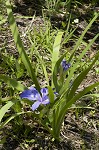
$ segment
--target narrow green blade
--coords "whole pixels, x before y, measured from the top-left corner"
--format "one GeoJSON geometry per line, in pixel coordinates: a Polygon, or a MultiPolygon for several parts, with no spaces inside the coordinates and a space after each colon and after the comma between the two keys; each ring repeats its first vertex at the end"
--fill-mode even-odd
{"type": "Polygon", "coordinates": [[[53,48],[52,57],[52,75],[53,73],[54,67],[58,59],[59,55],[60,44],[62,39],[63,32],[58,32],[57,36],[56,36],[53,48]]]}
{"type": "Polygon", "coordinates": [[[67,111],[71,106],[73,104],[80,98],[87,93],[96,87],[99,86],[99,82],[98,82],[94,84],[85,88],[84,90],[75,95],[72,99],[67,102],[69,103],[66,103],[66,104],[61,111],[59,117],[58,117],[56,125],[57,125],[56,132],[58,134],[60,130],[61,126],[62,123],[67,111]]]}
{"type": "Polygon", "coordinates": [[[12,12],[11,6],[9,0],[7,0],[6,3],[8,18],[8,19],[12,33],[14,40],[14,41],[16,45],[20,55],[25,66],[29,74],[35,85],[38,90],[39,91],[40,91],[40,87],[36,77],[35,74],[35,73],[29,60],[28,56],[25,51],[23,44],[21,40],[17,26],[12,12]]]}
{"type": "Polygon", "coordinates": [[[98,59],[99,57],[99,52],[98,52],[95,57],[95,58],[89,67],[86,69],[75,79],[71,89],[68,95],[68,99],[70,99],[74,96],[75,92],[76,91],[78,87],[86,76],[93,66],[98,59]]]}
{"type": "Polygon", "coordinates": [[[13,115],[0,124],[0,130],[2,128],[7,124],[13,119],[18,116],[26,113],[31,113],[31,111],[27,111],[29,112],[20,112],[13,115]]]}
{"type": "Polygon", "coordinates": [[[60,65],[63,59],[67,53],[66,51],[58,60],[56,63],[54,68],[52,78],[53,76],[53,82],[56,90],[59,94],[59,86],[57,76],[59,68],[60,65]]]}
{"type": "Polygon", "coordinates": [[[50,103],[53,103],[54,101],[54,93],[51,87],[49,85],[48,87],[48,91],[49,95],[50,103]]]}
{"type": "Polygon", "coordinates": [[[85,29],[80,37],[77,42],[74,48],[69,61],[71,61],[72,58],[75,52],[82,41],[82,40],[84,36],[88,30],[88,28],[89,30],[91,26],[98,16],[99,14],[97,13],[96,12],[94,17],[95,18],[93,18],[85,29]]]}
{"type": "Polygon", "coordinates": [[[12,79],[5,75],[0,75],[0,80],[4,82],[12,87],[17,89],[19,91],[23,91],[27,88],[24,86],[19,82],[13,79],[12,79]]]}
{"type": "Polygon", "coordinates": [[[0,123],[2,119],[5,114],[8,110],[14,103],[15,102],[9,101],[8,103],[3,106],[0,110],[0,123]]]}
{"type": "Polygon", "coordinates": [[[70,73],[66,81],[65,82],[63,87],[61,88],[60,93],[61,94],[64,92],[66,92],[66,88],[67,89],[71,79],[73,75],[75,70],[76,70],[77,67],[80,62],[80,61],[83,57],[87,51],[88,49],[89,51],[89,49],[96,39],[97,39],[99,35],[98,33],[86,47],[82,52],[78,58],[76,63],[74,64],[70,70],[70,73]]]}

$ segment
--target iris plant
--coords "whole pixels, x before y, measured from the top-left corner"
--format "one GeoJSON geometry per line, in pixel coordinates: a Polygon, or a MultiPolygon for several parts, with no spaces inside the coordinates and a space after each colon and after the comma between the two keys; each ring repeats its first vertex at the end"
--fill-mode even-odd
{"type": "Polygon", "coordinates": [[[44,105],[51,103],[50,102],[48,95],[48,89],[46,88],[42,88],[40,92],[41,92],[41,96],[40,94],[35,88],[31,86],[30,89],[23,91],[20,95],[21,98],[26,98],[32,101],[37,101],[33,103],[35,104],[32,105],[32,109],[33,111],[39,107],[39,105],[43,104],[44,105]]]}
{"type": "MultiPolygon", "coordinates": [[[[42,88],[40,92],[41,92],[41,94],[32,86],[27,90],[23,91],[20,95],[21,98],[26,98],[32,101],[37,101],[33,103],[35,104],[32,105],[32,109],[33,111],[37,109],[41,104],[46,105],[50,103],[50,101],[48,95],[48,89],[46,88],[42,88]]],[[[66,71],[70,66],[70,64],[65,61],[67,60],[63,60],[61,64],[64,71],[66,71]]],[[[55,95],[58,95],[56,94],[58,93],[54,92],[55,95]]]]}
{"type": "MultiPolygon", "coordinates": [[[[86,47],[79,55],[77,59],[73,65],[69,73],[68,71],[71,65],[64,59],[63,59],[68,52],[68,51],[64,52],[64,54],[60,56],[60,49],[63,45],[61,44],[61,40],[63,44],[69,41],[73,34],[75,30],[71,32],[70,33],[66,40],[63,36],[64,32],[60,31],[59,30],[57,34],[53,45],[53,49],[51,52],[51,58],[52,74],[51,81],[52,85],[47,88],[42,88],[39,93],[36,87],[40,88],[38,80],[35,74],[34,65],[32,68],[33,62],[32,64],[25,50],[18,31],[17,25],[15,21],[9,0],[6,1],[6,5],[7,11],[9,24],[12,32],[13,38],[18,50],[20,56],[25,68],[26,68],[27,72],[30,77],[36,88],[32,86],[28,89],[24,91],[20,94],[20,97],[28,99],[33,102],[32,107],[33,111],[37,109],[40,105],[44,105],[44,106],[50,103],[51,101],[52,105],[50,107],[46,107],[46,109],[41,109],[41,112],[37,114],[33,113],[34,117],[38,116],[37,117],[37,119],[40,119],[40,123],[49,131],[56,140],[60,140],[60,138],[59,137],[63,121],[65,118],[66,113],[68,109],[73,104],[79,99],[80,99],[86,94],[93,89],[99,86],[99,82],[93,83],[95,84],[90,85],[79,92],[76,92],[81,83],[94,65],[98,60],[99,56],[99,52],[97,52],[97,53],[92,60],[88,65],[88,68],[86,65],[85,69],[80,72],[79,73],[75,79],[75,71],[83,58],[83,57],[90,48],[91,46],[98,37],[99,35],[97,34],[86,47]],[[69,85],[71,78],[73,79],[73,83],[71,85],[71,89],[69,85]],[[55,90],[50,88],[55,88],[56,92],[52,92],[55,90]],[[52,101],[55,100],[55,103],[52,101]]],[[[11,107],[16,108],[16,102],[20,102],[18,97],[18,100],[16,95],[16,100],[15,102],[11,100],[9,101],[0,109],[0,128],[4,127],[7,123],[19,114],[23,114],[27,112],[25,112],[18,109],[18,112],[15,114],[10,116],[7,120],[3,119],[4,121],[1,122],[2,119],[6,113],[11,107]]],[[[73,49],[69,59],[72,62],[75,57],[72,57],[75,55],[76,51],[81,44],[85,34],[91,26],[94,21],[98,18],[98,13],[95,13],[95,14],[94,18],[93,18],[85,29],[81,36],[79,37],[77,42],[73,49]]],[[[19,82],[18,82],[14,79],[13,79],[8,76],[0,74],[0,83],[3,81],[10,85],[12,89],[20,90],[18,91],[24,90],[25,87],[19,82]]],[[[38,54],[38,60],[41,61],[41,66],[43,70],[45,76],[48,81],[49,74],[46,68],[50,66],[48,66],[43,65],[45,64],[45,60],[41,57],[39,53],[38,54]],[[44,60],[44,64],[42,64],[43,62],[44,60]]],[[[22,121],[18,123],[22,126],[22,121]]],[[[19,107],[20,109],[20,103],[17,103],[19,107]]],[[[17,120],[20,121],[20,119],[17,120]]],[[[44,45],[47,46],[49,45],[44,45]]]]}

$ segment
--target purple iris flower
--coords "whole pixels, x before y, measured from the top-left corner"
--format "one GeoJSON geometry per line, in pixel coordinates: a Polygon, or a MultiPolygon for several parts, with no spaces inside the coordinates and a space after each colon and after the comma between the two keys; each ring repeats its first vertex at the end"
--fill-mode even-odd
{"type": "Polygon", "coordinates": [[[33,111],[39,107],[39,105],[44,104],[45,105],[50,103],[50,101],[48,95],[48,89],[46,88],[42,88],[40,92],[41,92],[41,96],[40,94],[35,88],[31,86],[28,90],[23,91],[20,95],[21,98],[26,98],[32,101],[37,101],[33,103],[35,104],[32,105],[32,109],[33,111]]]}
{"type": "Polygon", "coordinates": [[[64,71],[68,70],[70,67],[71,66],[69,62],[68,64],[67,61],[63,59],[61,63],[63,70],[64,71]]]}

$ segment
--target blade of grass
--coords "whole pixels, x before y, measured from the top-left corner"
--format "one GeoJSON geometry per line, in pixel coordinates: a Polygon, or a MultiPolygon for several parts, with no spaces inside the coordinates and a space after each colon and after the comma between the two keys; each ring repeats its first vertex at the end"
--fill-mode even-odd
{"type": "Polygon", "coordinates": [[[70,70],[70,73],[66,81],[65,82],[63,87],[61,88],[60,93],[61,94],[64,92],[66,92],[66,88],[67,89],[71,79],[74,73],[74,72],[78,65],[80,60],[81,60],[87,51],[88,49],[89,51],[89,49],[96,39],[97,39],[99,35],[98,33],[86,47],[82,52],[78,58],[76,63],[74,64],[70,70]]]}
{"type": "Polygon", "coordinates": [[[19,82],[13,79],[12,79],[5,75],[0,75],[0,80],[1,80],[12,87],[17,89],[19,91],[25,91],[23,90],[28,89],[19,82]]]}
{"type": "Polygon", "coordinates": [[[99,56],[99,52],[98,52],[95,57],[95,58],[89,67],[82,72],[74,81],[71,89],[68,95],[68,99],[70,99],[74,96],[75,92],[76,91],[78,87],[81,83],[85,77],[91,69],[97,60],[98,60],[99,56]]]}
{"type": "Polygon", "coordinates": [[[55,88],[57,92],[58,94],[59,92],[59,86],[57,78],[57,76],[60,64],[67,53],[66,51],[58,60],[55,65],[52,77],[53,77],[53,81],[55,88]]]}
{"type": "Polygon", "coordinates": [[[85,88],[84,90],[75,95],[72,99],[67,102],[69,103],[66,103],[66,104],[61,111],[59,116],[57,120],[57,124],[56,122],[57,127],[55,131],[57,137],[58,135],[59,137],[59,132],[61,127],[62,121],[63,123],[64,116],[65,116],[67,111],[71,106],[73,104],[80,98],[87,93],[96,87],[99,86],[99,82],[98,82],[94,84],[85,88]]]}
{"type": "Polygon", "coordinates": [[[84,97],[94,97],[99,98],[99,94],[88,94],[86,95],[82,96],[84,97]]]}
{"type": "Polygon", "coordinates": [[[80,43],[81,43],[84,36],[88,30],[88,28],[89,30],[91,26],[98,16],[99,14],[97,13],[96,12],[94,17],[95,18],[93,18],[85,29],[80,37],[77,42],[74,48],[70,58],[69,60],[70,62],[72,58],[80,43]]]}
{"type": "Polygon", "coordinates": [[[21,40],[17,26],[12,12],[11,5],[9,1],[10,0],[7,0],[6,3],[8,18],[8,19],[12,33],[14,40],[14,41],[16,45],[20,55],[25,66],[28,72],[36,87],[39,92],[40,92],[40,87],[37,79],[35,75],[35,73],[29,60],[28,56],[25,51],[23,44],[21,40]]]}
{"type": "Polygon", "coordinates": [[[69,33],[69,36],[67,33],[68,33],[67,31],[65,35],[64,38],[64,42],[63,40],[62,44],[66,44],[73,35],[73,34],[77,28],[74,29],[74,30],[69,33]]]}
{"type": "Polygon", "coordinates": [[[44,62],[39,53],[38,52],[36,57],[40,60],[43,71],[48,85],[49,85],[49,80],[47,71],[46,66],[44,62]]]}
{"type": "Polygon", "coordinates": [[[55,37],[55,41],[53,46],[52,59],[52,73],[53,75],[54,67],[58,59],[59,55],[60,44],[62,39],[63,32],[58,32],[57,36],[55,37]]]}
{"type": "Polygon", "coordinates": [[[23,114],[27,113],[31,113],[31,111],[27,111],[29,112],[20,112],[13,115],[7,119],[2,123],[1,122],[0,129],[6,125],[12,120],[16,117],[23,114]]]}
{"type": "Polygon", "coordinates": [[[8,109],[16,102],[8,101],[8,103],[3,106],[0,110],[0,123],[2,119],[5,114],[8,110],[8,109]]]}
{"type": "Polygon", "coordinates": [[[51,87],[49,85],[48,87],[48,91],[49,95],[50,103],[53,103],[54,101],[54,93],[51,87]]]}
{"type": "MultiPolygon", "coordinates": [[[[31,113],[31,111],[27,111],[25,112],[19,112],[13,115],[0,124],[0,129],[4,127],[6,125],[12,120],[16,117],[20,115],[25,114],[31,113]]],[[[50,128],[46,125],[46,124],[44,120],[40,120],[40,122],[39,121],[40,117],[39,119],[39,115],[32,112],[32,116],[38,119],[38,120],[35,121],[38,123],[41,123],[50,134],[51,132],[50,128]]]]}

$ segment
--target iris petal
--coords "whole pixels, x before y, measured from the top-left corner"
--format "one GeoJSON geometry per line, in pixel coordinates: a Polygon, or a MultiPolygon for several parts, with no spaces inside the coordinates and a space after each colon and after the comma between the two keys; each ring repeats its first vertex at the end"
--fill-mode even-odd
{"type": "Polygon", "coordinates": [[[42,98],[42,104],[44,104],[45,105],[50,103],[50,101],[48,97],[49,96],[45,96],[43,97],[42,98]]]}
{"type": "Polygon", "coordinates": [[[48,95],[48,89],[47,88],[43,88],[41,89],[42,97],[48,95]]]}
{"type": "Polygon", "coordinates": [[[71,65],[69,64],[71,63],[67,63],[66,60],[63,59],[63,61],[61,63],[63,70],[65,71],[69,69],[71,65]]]}
{"type": "Polygon", "coordinates": [[[39,94],[37,90],[35,88],[31,87],[30,88],[30,89],[23,91],[20,95],[21,98],[26,98],[30,100],[36,100],[39,94]]]}
{"type": "MultiPolygon", "coordinates": [[[[41,96],[40,94],[32,85],[30,88],[22,92],[20,95],[21,98],[26,98],[30,100],[36,100],[36,102],[34,102],[33,106],[32,104],[32,109],[33,111],[37,109],[41,103],[42,104],[45,105],[50,103],[50,101],[48,95],[48,89],[46,88],[42,88],[41,91],[41,96]]],[[[56,95],[57,95],[55,92],[53,93],[56,95]]]]}
{"type": "Polygon", "coordinates": [[[38,108],[41,103],[42,102],[37,101],[32,105],[32,109],[33,111],[38,108]]]}
{"type": "Polygon", "coordinates": [[[46,98],[46,100],[41,103],[45,105],[50,103],[48,98],[47,100],[46,98]]]}

